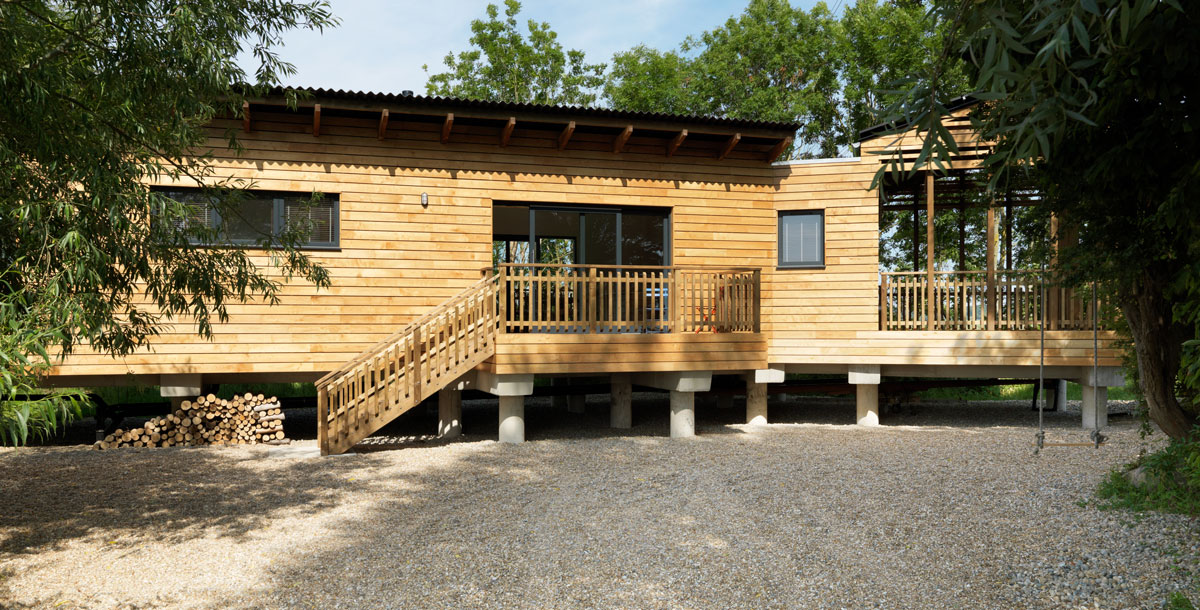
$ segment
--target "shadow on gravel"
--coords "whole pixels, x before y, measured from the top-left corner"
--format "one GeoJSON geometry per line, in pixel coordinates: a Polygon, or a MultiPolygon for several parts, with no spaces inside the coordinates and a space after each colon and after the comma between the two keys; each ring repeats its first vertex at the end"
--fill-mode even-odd
{"type": "Polygon", "coordinates": [[[353,491],[345,482],[344,472],[358,468],[342,460],[302,461],[265,459],[266,449],[222,448],[89,450],[85,449],[17,450],[0,453],[0,561],[7,554],[36,553],[86,538],[102,538],[105,544],[122,545],[146,534],[171,543],[207,536],[238,538],[257,528],[274,514],[301,506],[318,510],[334,505],[341,494],[353,491]]]}

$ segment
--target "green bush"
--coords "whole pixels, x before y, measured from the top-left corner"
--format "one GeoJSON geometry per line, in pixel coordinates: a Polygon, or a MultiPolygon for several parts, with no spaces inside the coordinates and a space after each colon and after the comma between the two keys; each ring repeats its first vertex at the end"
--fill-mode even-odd
{"type": "Polygon", "coordinates": [[[1122,508],[1138,511],[1150,510],[1183,514],[1195,516],[1200,514],[1200,428],[1184,439],[1175,440],[1159,451],[1144,456],[1124,470],[1114,470],[1098,489],[1097,494],[1102,501],[1100,508],[1122,508]],[[1135,484],[1127,473],[1141,468],[1141,481],[1135,484]]]}

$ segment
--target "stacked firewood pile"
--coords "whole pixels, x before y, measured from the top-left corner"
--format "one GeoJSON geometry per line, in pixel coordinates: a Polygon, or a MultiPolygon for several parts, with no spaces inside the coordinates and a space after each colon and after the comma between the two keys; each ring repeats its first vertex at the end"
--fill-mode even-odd
{"type": "Polygon", "coordinates": [[[291,440],[286,438],[283,429],[284,414],[277,398],[247,393],[228,399],[218,398],[212,394],[198,397],[193,401],[183,401],[178,409],[169,415],[152,418],[139,427],[127,430],[118,429],[95,444],[96,448],[193,446],[219,444],[249,444],[260,443],[274,445],[290,444],[291,440]]]}

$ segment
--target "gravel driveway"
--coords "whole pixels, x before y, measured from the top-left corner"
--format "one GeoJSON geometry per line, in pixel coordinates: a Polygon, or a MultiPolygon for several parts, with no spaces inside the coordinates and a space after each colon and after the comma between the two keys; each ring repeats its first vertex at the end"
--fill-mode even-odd
{"type": "MultiPolygon", "coordinates": [[[[253,447],[95,451],[75,446],[0,451],[0,607],[117,608],[1016,608],[1157,608],[1172,590],[1192,591],[1200,538],[1194,521],[1181,517],[1100,511],[1084,504],[1109,469],[1133,458],[1143,446],[1134,420],[1114,416],[1110,443],[1102,448],[1054,448],[1032,455],[1035,415],[1023,404],[925,404],[888,416],[878,430],[852,427],[853,405],[844,401],[793,401],[771,405],[775,424],[764,429],[733,425],[742,412],[698,402],[696,439],[665,439],[667,406],[659,396],[638,396],[633,431],[608,431],[606,402],[593,399],[582,416],[538,404],[528,409],[528,442],[517,447],[495,444],[495,403],[468,404],[463,419],[469,435],[452,443],[410,441],[387,449],[325,459],[281,459],[253,447]]],[[[1053,439],[1087,440],[1076,415],[1048,415],[1053,439]]],[[[433,428],[425,411],[390,432],[397,438],[433,428]]]]}

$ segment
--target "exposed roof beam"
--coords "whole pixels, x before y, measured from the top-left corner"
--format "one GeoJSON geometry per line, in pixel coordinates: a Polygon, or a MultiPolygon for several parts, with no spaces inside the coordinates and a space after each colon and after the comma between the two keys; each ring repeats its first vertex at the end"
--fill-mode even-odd
{"type": "Polygon", "coordinates": [[[773,146],[767,154],[765,160],[769,163],[774,162],[793,143],[793,137],[789,136],[780,140],[775,146],[773,146]]]}
{"type": "Polygon", "coordinates": [[[243,127],[245,132],[248,133],[251,131],[251,123],[250,104],[248,101],[244,101],[242,106],[243,118],[243,127]]]}
{"type": "Polygon", "coordinates": [[[620,153],[623,149],[633,132],[633,125],[628,125],[615,137],[613,145],[613,153],[620,153]]]}
{"type": "Polygon", "coordinates": [[[515,117],[509,117],[502,130],[499,145],[502,147],[506,147],[510,140],[512,134],[515,128],[516,121],[515,117]]]}
{"type": "Polygon", "coordinates": [[[453,113],[446,113],[442,127],[440,140],[443,145],[448,143],[454,120],[455,116],[453,113]]]}
{"type": "Polygon", "coordinates": [[[672,157],[689,134],[687,129],[683,129],[669,141],[666,150],[666,157],[672,157]]]}
{"type": "MultiPolygon", "coordinates": [[[[447,112],[447,105],[411,103],[382,104],[378,102],[369,103],[337,98],[323,98],[322,106],[326,109],[332,109],[368,113],[374,116],[385,106],[399,115],[444,117],[447,112]]],[[[567,116],[561,113],[550,114],[542,112],[507,109],[496,110],[485,108],[467,107],[454,109],[458,119],[477,119],[501,123],[513,117],[520,122],[546,123],[561,120],[567,116]]],[[[691,135],[706,134],[728,137],[735,130],[743,136],[775,140],[788,134],[786,130],[748,126],[732,126],[693,124],[688,129],[691,135]]],[[[576,119],[577,124],[619,130],[630,124],[632,119],[621,117],[588,116],[576,119]]],[[[634,120],[633,124],[638,130],[678,132],[687,121],[657,120],[634,120]]],[[[253,103],[263,107],[270,106],[283,110],[288,107],[281,99],[269,98],[256,98],[253,103]]]]}
{"type": "Polygon", "coordinates": [[[321,107],[320,103],[313,106],[313,129],[312,133],[314,137],[319,137],[320,133],[321,107]]]}
{"type": "Polygon", "coordinates": [[[718,161],[723,160],[737,145],[741,138],[741,134],[735,132],[723,146],[720,153],[717,158],[718,161]]]}
{"type": "Polygon", "coordinates": [[[558,139],[558,150],[564,150],[571,138],[575,129],[575,121],[570,121],[562,131],[558,139]]]}
{"type": "Polygon", "coordinates": [[[389,110],[385,108],[381,111],[378,130],[378,139],[384,141],[385,137],[389,119],[389,110]]]}

